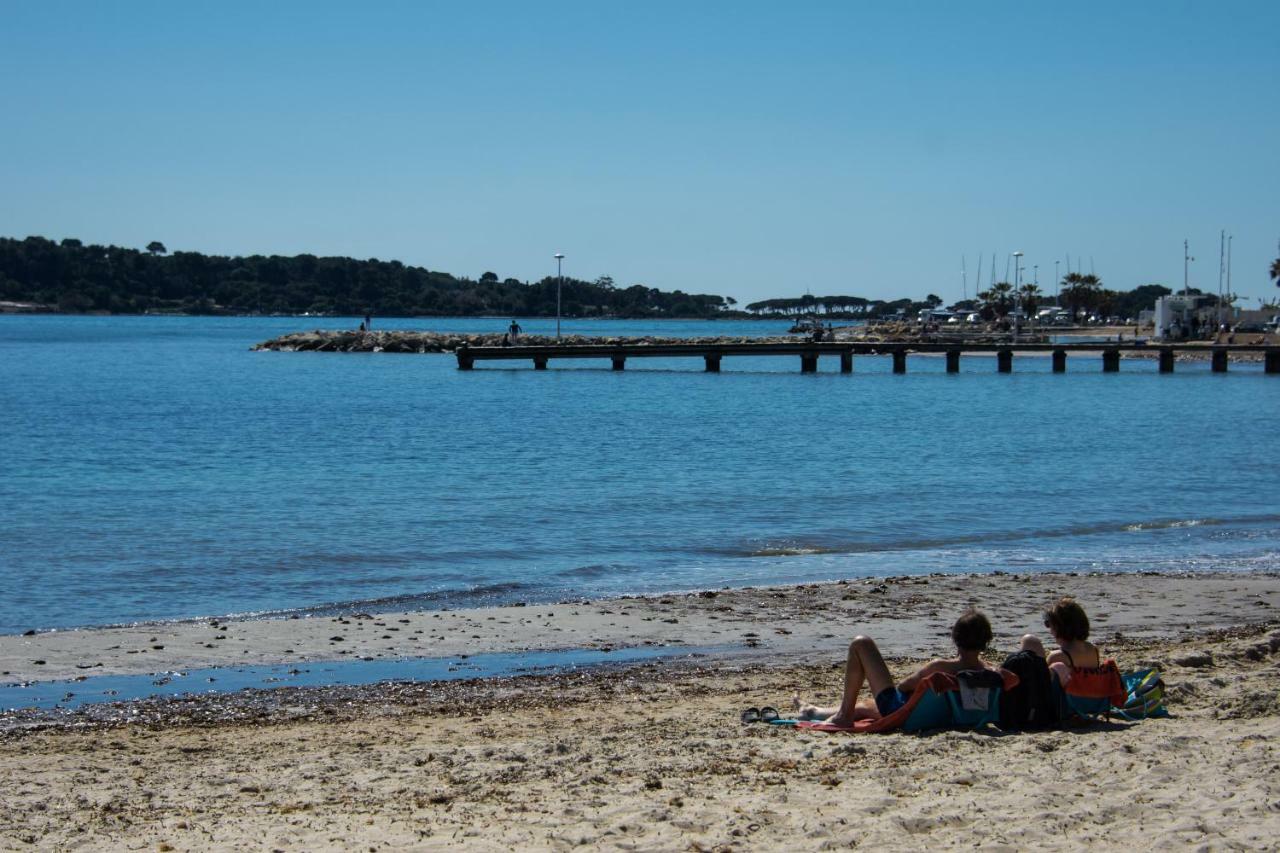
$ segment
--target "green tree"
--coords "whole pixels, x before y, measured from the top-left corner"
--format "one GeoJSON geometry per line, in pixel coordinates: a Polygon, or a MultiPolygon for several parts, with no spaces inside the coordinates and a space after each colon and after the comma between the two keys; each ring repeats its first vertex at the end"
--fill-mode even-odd
{"type": "Polygon", "coordinates": [[[1012,309],[1014,286],[1008,282],[998,282],[989,289],[978,294],[979,299],[984,302],[994,316],[1005,317],[1012,309]]]}
{"type": "Polygon", "coordinates": [[[146,250],[153,256],[167,254],[167,250],[163,243],[156,241],[152,241],[146,246],[146,250]]]}
{"type": "Polygon", "coordinates": [[[1042,295],[1039,286],[1033,283],[1029,283],[1022,285],[1019,289],[1019,298],[1024,311],[1029,316],[1034,316],[1038,309],[1039,305],[1039,300],[1042,295]]]}

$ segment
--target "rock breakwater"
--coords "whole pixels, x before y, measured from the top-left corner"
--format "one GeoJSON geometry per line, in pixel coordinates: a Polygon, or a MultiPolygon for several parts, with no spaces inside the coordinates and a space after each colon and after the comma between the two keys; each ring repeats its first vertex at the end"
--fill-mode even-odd
{"type": "MultiPolygon", "coordinates": [[[[252,349],[277,351],[425,353],[453,352],[463,344],[473,347],[494,347],[503,345],[504,334],[476,334],[421,331],[331,331],[315,330],[284,335],[255,345],[252,349]]],[[[637,337],[609,337],[569,335],[558,341],[553,336],[521,335],[519,342],[520,346],[563,345],[645,345],[771,343],[794,341],[797,336],[763,337],[728,336],[689,338],[647,336],[637,337]]]]}

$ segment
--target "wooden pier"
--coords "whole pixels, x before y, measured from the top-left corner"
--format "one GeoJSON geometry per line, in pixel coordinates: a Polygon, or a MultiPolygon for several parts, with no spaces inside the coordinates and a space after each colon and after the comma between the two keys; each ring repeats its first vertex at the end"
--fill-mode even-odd
{"type": "Polygon", "coordinates": [[[459,347],[456,351],[459,370],[471,370],[477,360],[530,361],[536,370],[546,370],[550,359],[609,359],[614,371],[622,371],[630,358],[703,358],[705,372],[720,372],[721,360],[727,356],[798,356],[802,373],[816,373],[820,357],[839,358],[841,373],[853,373],[854,356],[891,356],[894,373],[906,373],[908,353],[943,353],[948,374],[959,372],[962,353],[995,353],[997,372],[1012,373],[1014,354],[1050,352],[1053,373],[1065,373],[1068,354],[1101,355],[1102,372],[1119,372],[1122,352],[1155,353],[1160,373],[1173,373],[1176,352],[1208,353],[1212,372],[1226,373],[1231,353],[1262,352],[1265,373],[1280,374],[1280,346],[1260,344],[1200,345],[1189,344],[1089,343],[1052,344],[1044,343],[897,343],[809,342],[799,341],[783,343],[685,344],[648,345],[640,344],[485,347],[459,347]]]}

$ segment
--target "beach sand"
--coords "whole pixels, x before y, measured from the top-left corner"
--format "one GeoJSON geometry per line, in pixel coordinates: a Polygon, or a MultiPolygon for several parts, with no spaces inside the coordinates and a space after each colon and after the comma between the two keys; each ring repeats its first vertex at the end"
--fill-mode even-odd
{"type": "MultiPolygon", "coordinates": [[[[50,849],[197,849],[564,848],[583,844],[628,849],[763,849],[871,845],[899,849],[954,845],[1002,849],[1135,848],[1273,849],[1280,830],[1280,578],[1264,575],[988,575],[894,579],[616,601],[445,613],[460,648],[537,647],[548,638],[573,643],[727,645],[735,654],[547,676],[363,688],[289,689],[145,706],[137,723],[101,724],[70,718],[48,725],[0,729],[0,846],[50,849]],[[1020,632],[1039,628],[1039,604],[1069,590],[1091,610],[1095,639],[1126,668],[1158,663],[1169,685],[1171,718],[1035,733],[946,731],[921,735],[825,735],[737,722],[742,707],[787,704],[792,693],[829,700],[838,694],[845,644],[856,630],[878,637],[899,674],[947,649],[946,628],[964,604],[985,608],[998,629],[991,660],[1012,650],[1020,632]]],[[[143,654],[112,656],[104,646],[149,642],[159,627],[5,637],[6,666],[18,667],[37,641],[49,673],[93,659],[127,672],[143,654]]],[[[296,651],[325,652],[303,641],[319,629],[302,619],[226,623],[227,647],[269,659],[278,634],[296,651]]],[[[164,627],[179,639],[154,644],[197,652],[206,622],[164,627]]],[[[381,635],[360,641],[362,652],[387,648],[381,635]]],[[[398,623],[380,614],[348,623],[365,625],[398,623]]],[[[437,622],[433,613],[398,617],[437,622]]]]}

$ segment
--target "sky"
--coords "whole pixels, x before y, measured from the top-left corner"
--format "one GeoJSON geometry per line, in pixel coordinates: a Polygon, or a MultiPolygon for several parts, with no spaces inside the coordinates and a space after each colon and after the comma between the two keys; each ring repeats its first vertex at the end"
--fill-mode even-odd
{"type": "Polygon", "coordinates": [[[1232,289],[1251,300],[1278,294],[1267,274],[1280,234],[1280,2],[901,2],[451,2],[85,2],[0,0],[0,237],[39,236],[222,254],[313,254],[392,259],[473,278],[487,271],[528,281],[552,274],[560,251],[566,276],[730,296],[741,302],[805,294],[958,299],[990,281],[992,259],[1001,280],[1014,250],[1046,293],[1069,264],[1116,289],[1183,282],[1183,239],[1190,240],[1192,286],[1218,291],[1220,231],[1232,234],[1232,289]]]}

